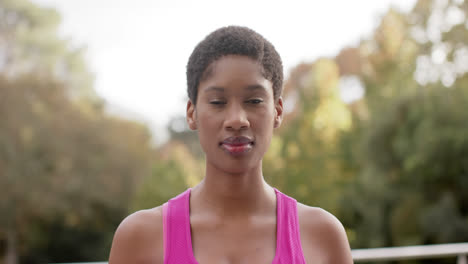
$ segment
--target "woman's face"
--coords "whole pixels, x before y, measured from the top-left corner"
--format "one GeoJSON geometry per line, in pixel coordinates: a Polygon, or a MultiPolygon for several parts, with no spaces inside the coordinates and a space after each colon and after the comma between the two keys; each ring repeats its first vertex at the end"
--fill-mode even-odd
{"type": "Polygon", "coordinates": [[[262,66],[249,57],[237,55],[227,55],[210,64],[205,77],[198,86],[198,96],[196,106],[189,101],[187,107],[187,120],[191,129],[198,130],[199,140],[206,155],[207,165],[233,174],[242,173],[261,166],[261,161],[269,146],[274,128],[280,125],[282,118],[282,101],[280,97],[275,103],[273,94],[272,83],[262,76],[262,66]]]}

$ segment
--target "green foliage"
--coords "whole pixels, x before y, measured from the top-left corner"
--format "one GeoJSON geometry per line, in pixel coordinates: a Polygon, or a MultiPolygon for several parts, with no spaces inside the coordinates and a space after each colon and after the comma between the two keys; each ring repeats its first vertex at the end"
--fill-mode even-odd
{"type": "Polygon", "coordinates": [[[136,194],[132,200],[132,211],[150,208],[161,205],[182,192],[198,183],[204,175],[204,161],[195,159],[185,144],[173,140],[160,149],[157,161],[153,166],[152,174],[144,178],[136,194]]]}
{"type": "Polygon", "coordinates": [[[70,43],[57,37],[56,30],[60,19],[55,10],[40,8],[27,1],[8,1],[0,1],[0,38],[3,62],[0,66],[0,178],[0,257],[8,264],[17,262],[38,263],[82,260],[93,261],[107,258],[113,232],[120,221],[128,212],[131,198],[140,180],[150,173],[150,165],[153,152],[149,130],[141,124],[111,116],[103,112],[101,103],[92,89],[93,79],[84,62],[81,49],[73,48],[70,43]]]}
{"type": "MultiPolygon", "coordinates": [[[[361,71],[357,73],[367,91],[360,104],[351,106],[354,116],[352,133],[341,135],[345,153],[351,153],[344,161],[346,168],[358,168],[353,180],[342,194],[342,205],[336,213],[353,236],[349,237],[353,247],[373,247],[458,242],[467,241],[468,217],[466,193],[468,137],[466,108],[467,102],[467,73],[460,68],[454,67],[459,59],[452,50],[463,49],[458,40],[468,36],[468,30],[457,25],[444,29],[430,29],[435,36],[429,36],[429,18],[459,4],[450,1],[446,6],[439,6],[432,1],[419,1],[412,12],[403,16],[388,12],[372,39],[363,41],[360,46],[361,71]],[[392,21],[392,25],[406,25],[406,29],[401,29],[404,38],[385,37],[385,34],[395,34],[390,30],[385,30],[385,23],[399,17],[403,22],[392,21]],[[432,52],[442,46],[450,47],[444,64],[438,66],[432,62],[432,52]],[[388,49],[380,42],[400,38],[401,46],[392,56],[388,56],[388,49]],[[421,29],[426,31],[426,40],[421,43],[421,36],[417,37],[410,33],[421,29]],[[428,64],[420,68],[420,60],[428,64]],[[437,33],[446,37],[438,40],[437,33]],[[450,76],[456,76],[451,84],[450,76]],[[362,105],[368,110],[362,112],[362,105]],[[431,71],[432,77],[426,74],[431,71]]],[[[468,10],[463,6],[465,14],[468,10]]]]}
{"type": "Polygon", "coordinates": [[[395,195],[392,199],[393,210],[400,210],[400,206],[405,206],[407,197],[418,193],[422,201],[416,203],[421,206],[431,208],[427,213],[423,210],[415,210],[405,219],[412,219],[422,222],[416,226],[432,226],[433,221],[437,221],[435,217],[426,217],[427,214],[436,216],[435,207],[441,210],[452,210],[445,217],[445,226],[437,229],[431,228],[424,228],[425,232],[421,234],[425,241],[435,243],[462,241],[468,240],[468,225],[463,225],[464,219],[468,213],[466,209],[468,202],[466,191],[466,178],[468,170],[468,114],[463,107],[468,104],[468,98],[460,92],[462,88],[455,87],[450,89],[435,89],[424,94],[397,100],[393,106],[385,111],[387,118],[383,120],[379,120],[369,128],[370,133],[366,149],[367,158],[389,185],[396,189],[395,195]],[[449,216],[453,216],[453,224],[450,220],[449,216]],[[447,228],[454,229],[448,233],[447,228]]]}
{"type": "MultiPolygon", "coordinates": [[[[119,120],[99,112],[92,116],[85,114],[64,95],[64,89],[59,85],[29,76],[25,76],[18,80],[0,80],[0,116],[2,123],[0,130],[0,185],[5,188],[0,195],[1,232],[6,232],[17,229],[20,246],[33,247],[25,244],[30,235],[29,228],[35,228],[36,219],[54,223],[61,218],[66,228],[59,230],[72,232],[74,229],[87,228],[91,231],[95,226],[102,235],[111,234],[118,223],[115,219],[103,218],[98,213],[107,210],[121,212],[113,215],[121,219],[127,212],[129,201],[139,180],[149,173],[149,164],[151,152],[149,134],[143,126],[129,121],[119,120]],[[100,221],[107,221],[107,224],[99,225],[100,221]],[[96,204],[104,209],[95,208],[96,204]]],[[[51,246],[60,241],[48,235],[47,245],[51,246]]],[[[110,247],[109,239],[105,246],[100,244],[101,249],[110,247]]],[[[100,259],[105,258],[106,254],[100,255],[100,259]]],[[[54,259],[52,253],[50,261],[54,259]]]]}
{"type": "Polygon", "coordinates": [[[333,61],[321,59],[309,65],[301,65],[293,71],[285,86],[285,100],[294,102],[292,111],[287,113],[283,128],[279,131],[265,160],[265,173],[268,180],[282,190],[306,203],[323,207],[338,216],[346,227],[352,246],[360,248],[468,241],[468,202],[467,197],[468,161],[467,98],[468,76],[461,60],[468,32],[462,21],[444,28],[435,28],[428,20],[454,7],[468,15],[467,5],[455,2],[439,3],[432,1],[419,1],[411,13],[403,15],[391,9],[382,19],[381,23],[371,38],[363,40],[358,47],[345,49],[334,60],[340,70],[339,74],[333,74],[333,61]],[[344,103],[334,94],[339,84],[339,79],[350,73],[362,81],[365,92],[364,98],[345,106],[346,111],[342,110],[344,103]],[[434,51],[441,52],[441,47],[446,48],[445,62],[439,65],[433,62],[434,51]],[[423,36],[415,34],[419,30],[423,30],[423,36]]]}
{"type": "Polygon", "coordinates": [[[0,65],[0,70],[4,75],[9,77],[20,76],[24,74],[31,74],[49,77],[54,80],[58,80],[66,84],[64,88],[74,100],[86,99],[86,103],[94,105],[100,103],[93,88],[94,79],[83,58],[84,48],[75,46],[67,40],[59,38],[57,33],[60,20],[60,16],[54,9],[38,7],[27,0],[2,0],[0,4],[0,40],[2,44],[2,61],[0,65]]]}
{"type": "Polygon", "coordinates": [[[52,216],[50,220],[42,218],[35,218],[26,231],[28,233],[23,235],[24,239],[20,256],[20,263],[59,263],[83,261],[94,261],[106,259],[109,251],[113,234],[117,225],[120,223],[122,216],[127,214],[127,210],[112,208],[104,204],[98,205],[92,205],[92,214],[86,219],[81,219],[79,224],[71,223],[61,215],[52,216]]]}
{"type": "Polygon", "coordinates": [[[301,86],[296,88],[296,92],[301,95],[296,103],[297,116],[286,119],[280,132],[280,136],[274,139],[271,148],[264,161],[265,174],[270,183],[304,203],[325,207],[331,210],[336,209],[340,187],[346,180],[346,176],[341,174],[339,166],[339,148],[338,135],[351,127],[351,115],[345,104],[339,99],[338,84],[339,79],[338,66],[331,60],[323,59],[318,61],[307,71],[301,86]]]}

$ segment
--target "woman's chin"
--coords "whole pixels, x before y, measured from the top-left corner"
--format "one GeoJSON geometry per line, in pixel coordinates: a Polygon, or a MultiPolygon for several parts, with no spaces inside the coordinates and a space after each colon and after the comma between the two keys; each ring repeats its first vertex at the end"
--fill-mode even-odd
{"type": "Polygon", "coordinates": [[[256,170],[258,166],[258,162],[250,162],[235,160],[237,161],[225,162],[221,163],[223,164],[218,164],[218,166],[215,166],[217,170],[219,170],[225,173],[225,174],[238,175],[248,174],[250,172],[256,170]]]}

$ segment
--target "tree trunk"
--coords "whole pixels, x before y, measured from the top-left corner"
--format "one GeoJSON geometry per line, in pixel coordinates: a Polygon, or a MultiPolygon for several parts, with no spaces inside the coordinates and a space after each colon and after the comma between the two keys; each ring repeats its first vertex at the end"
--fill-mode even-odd
{"type": "Polygon", "coordinates": [[[16,232],[13,228],[7,230],[7,243],[6,248],[7,246],[6,255],[6,264],[16,264],[18,263],[17,254],[17,245],[16,236],[16,232]]]}

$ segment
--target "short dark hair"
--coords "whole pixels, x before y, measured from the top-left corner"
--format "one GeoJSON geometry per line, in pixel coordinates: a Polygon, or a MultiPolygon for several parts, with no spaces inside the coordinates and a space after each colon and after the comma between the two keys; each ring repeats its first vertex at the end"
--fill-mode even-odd
{"type": "Polygon", "coordinates": [[[236,26],[228,26],[216,30],[207,36],[194,49],[188,61],[186,74],[187,76],[187,90],[189,99],[195,104],[197,99],[199,83],[203,80],[207,68],[215,61],[226,55],[241,55],[250,57],[260,63],[263,68],[263,74],[266,79],[272,82],[273,92],[275,100],[281,96],[283,79],[283,69],[282,60],[272,44],[262,36],[256,32],[246,27],[236,26]]]}

